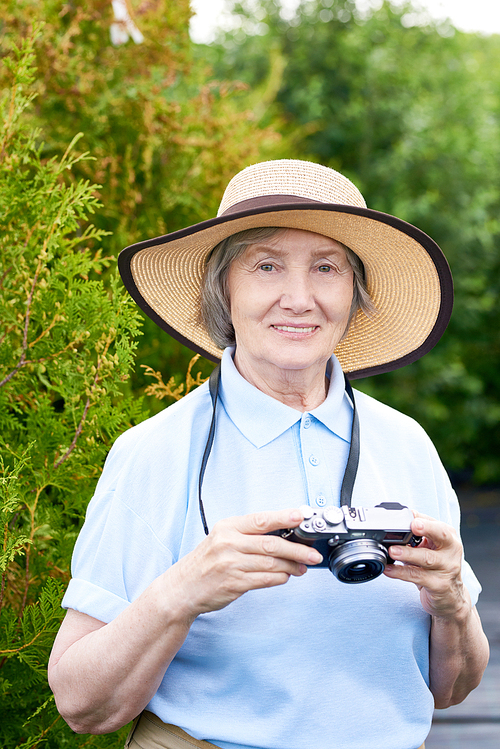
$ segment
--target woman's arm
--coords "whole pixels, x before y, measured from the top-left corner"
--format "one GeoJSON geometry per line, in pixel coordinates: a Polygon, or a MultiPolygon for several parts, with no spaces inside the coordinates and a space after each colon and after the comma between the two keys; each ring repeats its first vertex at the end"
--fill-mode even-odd
{"type": "Polygon", "coordinates": [[[414,548],[407,546],[390,547],[391,558],[405,563],[401,565],[388,565],[385,572],[387,576],[412,582],[418,586],[423,607],[432,617],[430,640],[430,686],[437,708],[445,708],[463,701],[470,691],[477,687],[488,662],[489,648],[476,608],[472,606],[468,592],[461,579],[462,544],[451,526],[415,512],[416,517],[412,524],[412,531],[417,535],[424,537],[420,546],[414,548]]]}
{"type": "Polygon", "coordinates": [[[285,584],[291,575],[300,576],[306,572],[306,566],[321,561],[321,556],[316,550],[300,544],[293,544],[277,536],[266,536],[267,532],[286,527],[296,527],[303,519],[302,512],[295,510],[258,513],[221,521],[195,550],[180,560],[158,578],[124,611],[108,624],[73,610],[69,610],[55,641],[49,664],[49,680],[60,713],[74,731],[81,733],[108,733],[124,725],[138,715],[156,692],[170,663],[183,643],[194,620],[199,614],[223,608],[249,590],[285,584]]]}
{"type": "Polygon", "coordinates": [[[185,639],[190,626],[182,620],[182,615],[167,611],[168,599],[162,594],[162,580],[158,577],[143,594],[112,622],[105,624],[93,618],[69,609],[56,638],[49,663],[49,683],[54,693],[59,712],[73,730],[79,733],[106,733],[116,730],[139,714],[155,693],[168,666],[185,639]]]}
{"type": "Polygon", "coordinates": [[[436,708],[445,708],[463,701],[468,694],[479,685],[489,657],[489,646],[483,631],[477,609],[470,606],[462,616],[458,615],[452,619],[433,617],[431,628],[430,655],[430,687],[434,696],[436,708]]]}

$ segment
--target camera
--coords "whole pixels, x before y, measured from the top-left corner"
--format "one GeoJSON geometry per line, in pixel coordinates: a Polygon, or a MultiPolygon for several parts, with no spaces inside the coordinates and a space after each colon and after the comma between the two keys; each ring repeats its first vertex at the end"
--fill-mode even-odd
{"type": "Polygon", "coordinates": [[[339,581],[347,583],[362,583],[376,578],[383,572],[387,563],[393,562],[388,553],[388,547],[392,545],[404,545],[417,546],[421,541],[421,537],[415,536],[410,529],[414,515],[410,509],[396,502],[384,502],[372,508],[338,506],[327,506],[322,509],[315,509],[305,504],[300,508],[304,515],[304,520],[297,528],[279,530],[272,533],[287,540],[315,547],[323,555],[323,561],[313,567],[320,568],[329,568],[339,581]]]}

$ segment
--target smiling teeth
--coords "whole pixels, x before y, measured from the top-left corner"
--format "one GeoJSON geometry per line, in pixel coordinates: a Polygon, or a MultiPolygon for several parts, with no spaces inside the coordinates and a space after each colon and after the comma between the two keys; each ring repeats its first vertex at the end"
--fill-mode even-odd
{"type": "Polygon", "coordinates": [[[315,330],[316,326],[308,327],[301,327],[281,326],[272,326],[274,327],[278,330],[280,330],[288,332],[312,332],[315,330]]]}

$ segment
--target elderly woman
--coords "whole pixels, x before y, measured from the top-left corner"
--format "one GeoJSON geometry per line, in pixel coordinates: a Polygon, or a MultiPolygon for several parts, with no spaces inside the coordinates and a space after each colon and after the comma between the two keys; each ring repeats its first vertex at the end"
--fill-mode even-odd
{"type": "Polygon", "coordinates": [[[444,333],[451,311],[452,289],[448,265],[436,244],[419,230],[394,217],[368,209],[355,185],[333,170],[309,162],[283,160],[257,164],[236,175],[227,188],[218,218],[125,249],[120,258],[121,273],[130,293],[155,322],[195,350],[222,364],[215,377],[179,402],[121,436],[110,453],[75,549],[71,581],[62,605],[68,610],[53,650],[48,674],[59,710],[75,732],[112,732],[143,713],[126,743],[130,748],[219,746],[223,749],[417,749],[428,734],[434,708],[458,703],[480,682],[489,651],[475,607],[480,586],[461,554],[458,503],[431,441],[413,420],[350,388],[348,379],[395,369],[424,355],[444,333]],[[419,545],[391,544],[385,572],[362,584],[345,584],[330,572],[317,549],[275,533],[295,528],[327,507],[373,508],[383,502],[389,516],[395,502],[412,509],[411,531],[423,540],[419,545]]]}

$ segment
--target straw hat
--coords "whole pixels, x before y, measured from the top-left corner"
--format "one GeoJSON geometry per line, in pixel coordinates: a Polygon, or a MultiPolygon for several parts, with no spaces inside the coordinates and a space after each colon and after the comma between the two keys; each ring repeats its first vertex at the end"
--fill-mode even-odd
{"type": "Polygon", "coordinates": [[[267,226],[302,229],[328,236],[348,246],[360,257],[365,266],[367,286],[377,312],[371,319],[358,311],[347,336],[339,343],[335,351],[344,371],[354,378],[393,370],[415,361],[429,351],[442,336],[451,315],[453,292],[451,274],[445,257],[435,242],[419,229],[395,217],[368,208],[360,192],[350,180],[334,170],[314,163],[297,160],[275,160],[249,166],[234,177],[225,191],[217,217],[176,232],[127,247],[119,255],[119,268],[126,287],[141,309],[163,329],[185,345],[213,361],[217,361],[222,353],[198,321],[199,293],[206,257],[216,244],[231,235],[247,229],[267,226]]]}

